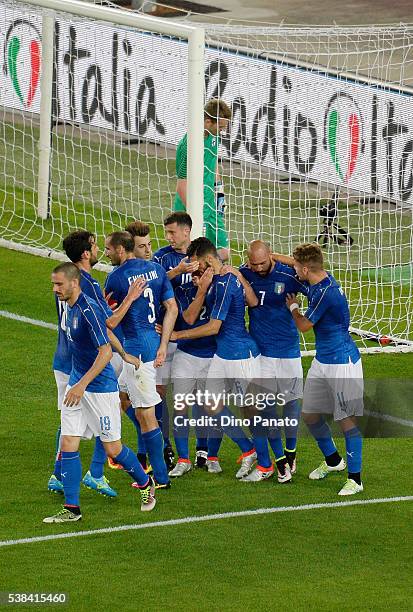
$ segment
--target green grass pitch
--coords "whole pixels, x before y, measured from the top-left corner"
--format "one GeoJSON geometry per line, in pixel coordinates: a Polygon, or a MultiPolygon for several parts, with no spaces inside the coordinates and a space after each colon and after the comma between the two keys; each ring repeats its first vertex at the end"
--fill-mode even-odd
{"type": "MultiPolygon", "coordinates": [[[[190,610],[201,611],[286,609],[336,611],[408,609],[413,595],[411,582],[413,502],[409,501],[229,518],[200,523],[176,525],[1,547],[0,591],[27,592],[68,592],[69,603],[61,609],[80,610],[190,610]]],[[[42,518],[59,508],[60,498],[47,492],[46,486],[53,460],[55,431],[58,424],[55,387],[51,366],[56,332],[0,317],[0,334],[3,352],[0,405],[2,418],[0,463],[1,499],[0,541],[219,513],[308,504],[338,502],[337,492],[343,477],[335,475],[317,484],[308,480],[307,474],[321,458],[312,440],[304,436],[299,445],[298,474],[291,485],[281,486],[272,481],[250,486],[235,480],[237,451],[230,441],[224,441],[222,453],[223,474],[217,476],[194,471],[175,483],[170,491],[159,492],[157,508],[147,516],[139,512],[139,499],[124,473],[105,471],[119,495],[112,501],[83,488],[81,494],[83,521],[70,527],[43,525],[42,518]]],[[[0,248],[1,310],[55,323],[54,302],[49,277],[54,262],[0,248]]],[[[412,449],[411,430],[393,423],[389,438],[365,439],[364,474],[365,491],[358,500],[412,495],[411,460],[412,449]]],[[[413,354],[363,356],[366,380],[385,379],[390,373],[398,380],[400,416],[411,419],[411,402],[406,399],[406,381],[412,376],[413,354]]],[[[87,469],[93,446],[87,441],[81,447],[83,470],[87,469]]],[[[135,448],[135,437],[128,420],[124,420],[124,440],[135,448]]],[[[370,430],[376,426],[375,419],[370,419],[370,430]]],[[[339,448],[343,451],[343,440],[337,439],[339,448]]]]}

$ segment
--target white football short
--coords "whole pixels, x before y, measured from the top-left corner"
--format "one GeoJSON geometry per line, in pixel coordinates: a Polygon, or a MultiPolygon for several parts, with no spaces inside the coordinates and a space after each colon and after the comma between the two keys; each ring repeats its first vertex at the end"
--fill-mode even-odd
{"type": "Polygon", "coordinates": [[[169,342],[168,344],[166,357],[164,363],[161,367],[156,369],[156,385],[163,385],[167,386],[169,384],[171,377],[171,371],[174,355],[177,349],[177,344],[174,342],[169,342]]]}
{"type": "Polygon", "coordinates": [[[54,369],[54,373],[57,389],[58,398],[57,403],[58,410],[62,409],[63,402],[65,395],[67,386],[69,381],[70,375],[66,374],[63,372],[54,369]]]}
{"type": "Polygon", "coordinates": [[[115,374],[118,380],[119,391],[127,393],[126,381],[122,375],[123,371],[123,366],[124,362],[122,358],[119,353],[115,352],[114,351],[110,362],[115,372],[115,374]]]}
{"type": "Polygon", "coordinates": [[[274,358],[260,355],[260,362],[261,374],[260,372],[261,383],[264,388],[272,393],[283,395],[286,403],[303,397],[303,374],[301,358],[274,358]]]}
{"type": "Polygon", "coordinates": [[[242,407],[241,397],[251,390],[251,383],[259,381],[260,375],[260,356],[237,360],[226,360],[215,354],[211,361],[207,376],[206,389],[209,394],[215,394],[215,398],[222,394],[233,394],[237,396],[237,405],[242,407]]]}
{"type": "Polygon", "coordinates": [[[212,358],[205,358],[194,356],[178,349],[174,355],[171,371],[171,378],[173,382],[173,386],[174,394],[191,394],[198,389],[203,392],[205,389],[205,383],[212,358]]]}
{"type": "Polygon", "coordinates": [[[350,416],[363,416],[363,399],[364,387],[362,363],[360,358],[356,363],[336,364],[325,364],[313,359],[304,387],[304,393],[302,413],[313,413],[334,414],[334,420],[338,421],[350,416]]]}
{"type": "Polygon", "coordinates": [[[140,366],[138,370],[131,364],[124,362],[121,378],[122,382],[126,387],[127,393],[134,408],[146,408],[155,406],[162,400],[156,389],[156,371],[153,360],[148,362],[141,362],[140,366]]]}
{"type": "MultiPolygon", "coordinates": [[[[86,391],[80,401],[79,405],[70,407],[62,405],[61,414],[61,435],[76,436],[86,439],[90,439],[94,436],[99,436],[103,442],[113,442],[121,439],[121,422],[119,392],[95,393],[86,391]]],[[[67,391],[71,388],[68,385],[67,391]]]]}

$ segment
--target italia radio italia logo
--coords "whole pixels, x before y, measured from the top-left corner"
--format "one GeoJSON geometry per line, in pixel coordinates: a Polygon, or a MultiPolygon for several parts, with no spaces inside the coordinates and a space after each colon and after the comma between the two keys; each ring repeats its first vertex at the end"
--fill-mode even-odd
{"type": "Polygon", "coordinates": [[[9,27],[6,35],[4,51],[4,71],[9,78],[15,93],[24,108],[29,109],[33,102],[39,85],[41,65],[41,38],[40,33],[36,26],[28,20],[22,19],[17,19],[9,27]]]}
{"type": "Polygon", "coordinates": [[[327,106],[324,119],[324,135],[323,144],[328,153],[338,175],[343,182],[348,183],[355,171],[365,148],[363,121],[361,112],[353,97],[344,92],[338,92],[332,96],[327,106]]]}

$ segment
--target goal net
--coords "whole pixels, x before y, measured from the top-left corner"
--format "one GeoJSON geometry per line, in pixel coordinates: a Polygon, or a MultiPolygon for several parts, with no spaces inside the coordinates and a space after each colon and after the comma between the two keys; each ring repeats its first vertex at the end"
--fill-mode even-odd
{"type": "MultiPolygon", "coordinates": [[[[338,277],[349,299],[353,325],[360,333],[360,341],[367,349],[391,338],[399,351],[412,346],[413,224],[413,77],[412,26],[351,27],[260,27],[207,24],[206,32],[204,100],[219,96],[232,106],[233,116],[229,132],[221,138],[219,165],[227,203],[226,218],[233,264],[243,260],[248,242],[257,237],[269,241],[275,251],[290,253],[299,242],[316,240],[322,245],[329,268],[338,277]]],[[[1,126],[0,243],[59,252],[64,234],[80,226],[95,232],[101,245],[105,234],[137,218],[150,223],[155,247],[164,244],[162,219],[170,212],[176,184],[175,147],[188,128],[188,44],[185,36],[163,34],[84,17],[67,12],[56,12],[53,39],[53,79],[51,95],[50,153],[46,218],[39,217],[38,188],[40,126],[43,18],[42,9],[21,2],[0,0],[1,42],[3,46],[0,97],[1,126]]],[[[303,348],[315,348],[310,338],[303,348]]]]}

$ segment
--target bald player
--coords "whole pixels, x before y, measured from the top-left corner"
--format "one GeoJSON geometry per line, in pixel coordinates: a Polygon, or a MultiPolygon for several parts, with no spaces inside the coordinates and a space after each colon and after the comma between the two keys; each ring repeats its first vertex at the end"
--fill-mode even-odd
{"type": "MultiPolygon", "coordinates": [[[[300,353],[299,333],[285,301],[288,294],[307,293],[306,286],[296,278],[295,269],[275,260],[278,256],[272,254],[269,245],[261,240],[253,240],[249,246],[247,263],[240,268],[240,272],[248,280],[258,299],[258,306],[249,309],[249,330],[261,353],[260,360],[262,382],[267,393],[278,395],[284,400],[283,417],[297,420],[297,425],[285,427],[285,448],[282,442],[279,430],[261,432],[262,455],[265,459],[266,466],[259,464],[256,469],[243,479],[255,483],[273,475],[266,437],[269,436],[270,444],[274,452],[278,471],[278,482],[283,483],[289,482],[296,469],[296,444],[300,405],[299,401],[303,394],[303,376],[300,353]]],[[[274,407],[267,406],[267,410],[274,412],[274,407]]],[[[257,439],[256,446],[261,444],[257,439]]]]}

